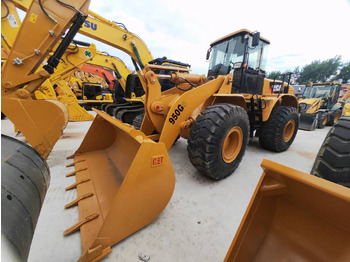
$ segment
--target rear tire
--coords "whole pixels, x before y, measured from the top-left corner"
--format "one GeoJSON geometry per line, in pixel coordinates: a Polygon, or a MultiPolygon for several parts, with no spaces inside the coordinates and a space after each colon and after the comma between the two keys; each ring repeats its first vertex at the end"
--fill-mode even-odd
{"type": "Polygon", "coordinates": [[[270,117],[262,126],[259,137],[259,141],[262,147],[272,151],[278,152],[282,152],[288,149],[294,140],[298,129],[299,123],[299,117],[296,108],[290,107],[281,106],[272,110],[270,117]]]}
{"type": "Polygon", "coordinates": [[[202,111],[191,129],[187,147],[189,159],[196,169],[205,175],[215,180],[220,180],[225,178],[232,174],[243,158],[248,140],[249,132],[249,121],[248,116],[243,108],[235,105],[227,104],[218,104],[209,107],[202,111]]]}
{"type": "Polygon", "coordinates": [[[326,179],[330,181],[348,186],[350,186],[350,116],[342,116],[335,125],[331,128],[326,137],[319,151],[310,174],[326,179]]]}

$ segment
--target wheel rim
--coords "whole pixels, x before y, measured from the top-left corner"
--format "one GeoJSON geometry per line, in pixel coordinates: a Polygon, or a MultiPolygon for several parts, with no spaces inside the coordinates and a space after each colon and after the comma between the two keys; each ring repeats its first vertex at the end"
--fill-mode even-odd
{"type": "Polygon", "coordinates": [[[327,120],[327,116],[325,116],[322,122],[323,127],[325,124],[326,126],[327,120]]]}
{"type": "Polygon", "coordinates": [[[231,128],[229,132],[227,134],[224,141],[222,149],[222,156],[223,160],[227,163],[231,163],[238,155],[241,149],[243,142],[243,132],[241,128],[237,126],[231,128]]]}
{"type": "Polygon", "coordinates": [[[288,142],[292,137],[294,133],[295,129],[295,121],[293,120],[289,120],[286,125],[284,129],[283,136],[283,138],[284,142],[288,142]]]}
{"type": "Polygon", "coordinates": [[[338,120],[340,116],[340,112],[336,112],[334,118],[334,122],[335,124],[338,120]]]}

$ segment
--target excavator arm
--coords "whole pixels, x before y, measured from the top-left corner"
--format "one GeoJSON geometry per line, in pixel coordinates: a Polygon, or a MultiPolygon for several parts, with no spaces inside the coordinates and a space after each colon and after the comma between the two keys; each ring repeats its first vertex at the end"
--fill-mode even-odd
{"type": "MultiPolygon", "coordinates": [[[[153,60],[151,53],[147,46],[142,40],[142,39],[135,34],[127,30],[123,24],[109,21],[101,16],[90,10],[89,9],[87,18],[79,32],[81,34],[108,45],[123,51],[128,54],[131,58],[137,62],[141,69],[150,61],[153,60]]],[[[28,10],[32,0],[14,0],[13,2],[16,7],[26,12],[28,10]]]]}
{"type": "Polygon", "coordinates": [[[13,1],[8,0],[5,0],[1,1],[1,59],[3,60],[7,60],[8,55],[14,42],[20,27],[21,23],[19,16],[17,12],[16,7],[13,1]]]}
{"type": "Polygon", "coordinates": [[[1,88],[1,101],[2,111],[24,135],[32,146],[46,159],[54,145],[59,138],[68,120],[67,110],[63,103],[53,100],[37,100],[33,98],[34,93],[53,72],[73,38],[84,22],[88,11],[89,0],[83,0],[71,1],[69,5],[57,0],[49,0],[44,3],[38,0],[32,2],[20,28],[17,35],[2,71],[1,88]],[[61,43],[47,62],[43,70],[36,71],[61,38],[68,28],[70,28],[61,43]]]}

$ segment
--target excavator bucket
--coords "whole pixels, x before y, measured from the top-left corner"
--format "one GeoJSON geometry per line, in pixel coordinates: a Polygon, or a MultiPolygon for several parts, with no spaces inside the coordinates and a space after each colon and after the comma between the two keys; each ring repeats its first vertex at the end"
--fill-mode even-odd
{"type": "Polygon", "coordinates": [[[299,129],[308,130],[308,131],[312,131],[316,129],[317,122],[316,118],[316,114],[302,113],[300,116],[299,129]]]}
{"type": "Polygon", "coordinates": [[[64,207],[69,208],[78,204],[80,221],[65,231],[64,236],[80,229],[82,246],[82,256],[79,261],[97,261],[110,253],[110,247],[148,224],[158,217],[170,200],[175,186],[175,175],[165,145],[151,140],[143,133],[101,111],[94,109],[97,115],[78,150],[70,158],[74,158],[74,162],[66,166],[75,166],[75,170],[66,176],[76,175],[76,183],[66,188],[66,190],[77,188],[77,199],[64,207]]]}
{"type": "Polygon", "coordinates": [[[275,163],[264,159],[261,164],[264,171],[225,259],[225,261],[350,261],[350,189],[322,179],[275,163]]]}
{"type": "Polygon", "coordinates": [[[16,127],[26,138],[29,144],[41,155],[46,159],[57,141],[61,137],[62,133],[68,122],[68,112],[66,106],[60,102],[55,100],[34,100],[30,98],[25,99],[11,98],[3,96],[1,100],[2,105],[7,105],[2,107],[2,112],[10,119],[12,123],[15,123],[16,127]]]}

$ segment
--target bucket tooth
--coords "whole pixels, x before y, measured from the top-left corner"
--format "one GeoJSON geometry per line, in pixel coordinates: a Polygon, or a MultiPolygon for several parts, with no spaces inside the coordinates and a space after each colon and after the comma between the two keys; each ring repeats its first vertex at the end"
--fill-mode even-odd
{"type": "Polygon", "coordinates": [[[66,230],[65,230],[63,234],[65,235],[63,236],[65,236],[72,233],[78,231],[76,230],[80,230],[80,227],[86,223],[97,218],[98,218],[99,215],[96,213],[86,217],[66,230]]]}
{"type": "Polygon", "coordinates": [[[68,177],[76,175],[77,172],[79,172],[87,170],[87,168],[81,168],[83,169],[79,169],[71,172],[67,174],[66,173],[66,177],[68,177]]]}
{"type": "Polygon", "coordinates": [[[67,161],[68,159],[72,159],[77,155],[73,154],[71,155],[66,157],[67,161]]]}
{"type": "Polygon", "coordinates": [[[78,160],[80,161],[76,161],[67,165],[66,166],[66,167],[70,167],[73,166],[78,163],[85,161],[86,160],[78,160]]]}
{"type": "Polygon", "coordinates": [[[77,186],[78,185],[89,181],[91,180],[87,178],[85,179],[80,180],[73,184],[65,188],[66,191],[72,189],[76,188],[77,186]]]}
{"type": "Polygon", "coordinates": [[[80,201],[84,199],[88,198],[94,195],[93,193],[87,193],[85,194],[69,203],[70,204],[65,205],[65,208],[69,208],[78,204],[79,202],[80,201]]]}

